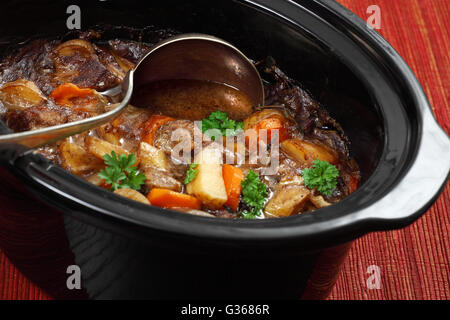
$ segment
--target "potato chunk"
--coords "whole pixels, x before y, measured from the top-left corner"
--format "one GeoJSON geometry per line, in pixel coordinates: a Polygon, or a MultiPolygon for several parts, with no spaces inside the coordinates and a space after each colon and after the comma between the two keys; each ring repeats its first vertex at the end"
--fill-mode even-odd
{"type": "Polygon", "coordinates": [[[139,146],[138,155],[140,170],[145,174],[146,178],[145,184],[148,190],[155,188],[162,188],[171,190],[181,192],[183,186],[180,181],[177,180],[167,171],[168,165],[167,159],[165,154],[162,150],[142,141],[139,146]]]}
{"type": "Polygon", "coordinates": [[[299,185],[304,185],[304,181],[301,175],[283,175],[279,182],[275,187],[276,190],[280,190],[288,186],[294,185],[301,186],[299,185]]]}
{"type": "Polygon", "coordinates": [[[9,110],[22,110],[34,106],[36,106],[47,100],[43,95],[38,87],[31,81],[23,79],[18,79],[18,80],[4,84],[0,89],[0,99],[5,107],[9,110]]]}
{"type": "Polygon", "coordinates": [[[222,164],[221,166],[222,153],[216,148],[206,147],[197,156],[195,162],[198,164],[196,168],[198,173],[194,180],[188,184],[187,183],[186,189],[189,194],[193,195],[201,201],[206,208],[214,210],[222,207],[228,199],[222,174],[222,164]]]}
{"type": "Polygon", "coordinates": [[[141,142],[139,146],[138,155],[139,160],[140,158],[140,164],[142,168],[149,165],[160,169],[167,170],[168,167],[166,155],[162,150],[155,147],[145,142],[141,142]]]}
{"type": "Polygon", "coordinates": [[[94,173],[85,178],[88,182],[97,186],[102,187],[103,187],[109,190],[110,189],[106,187],[106,181],[102,178],[98,176],[98,173],[94,173]]]}
{"type": "Polygon", "coordinates": [[[119,134],[113,130],[112,126],[108,123],[97,128],[96,130],[99,136],[104,140],[112,144],[121,146],[121,138],[119,134]]]}
{"type": "Polygon", "coordinates": [[[312,165],[314,160],[318,159],[324,161],[326,161],[332,164],[336,164],[338,161],[337,155],[331,150],[325,147],[302,140],[295,138],[281,142],[281,150],[291,157],[295,160],[303,164],[310,166],[312,165]]]}
{"type": "Polygon", "coordinates": [[[270,216],[283,217],[292,215],[298,213],[308,201],[310,195],[310,191],[302,186],[294,185],[282,189],[275,193],[273,197],[267,204],[264,210],[266,214],[270,216]]]}
{"type": "Polygon", "coordinates": [[[85,138],[85,144],[86,146],[88,151],[97,157],[97,158],[102,159],[105,154],[110,154],[113,150],[117,155],[121,154],[125,154],[128,155],[129,153],[128,151],[121,147],[117,145],[112,144],[104,140],[99,139],[95,137],[89,136],[85,138]]]}
{"type": "Polygon", "coordinates": [[[247,129],[255,128],[260,121],[272,117],[278,117],[282,119],[285,118],[283,112],[280,110],[275,108],[273,109],[265,109],[254,113],[249,117],[245,119],[243,124],[244,126],[244,130],[249,130],[247,129]]]}
{"type": "Polygon", "coordinates": [[[150,205],[150,203],[149,201],[144,195],[137,191],[132,189],[126,188],[122,188],[114,191],[114,193],[127,198],[146,204],[150,205]]]}
{"type": "Polygon", "coordinates": [[[323,196],[319,195],[317,196],[310,196],[310,200],[313,205],[317,208],[321,208],[326,207],[331,205],[331,203],[327,202],[328,201],[324,200],[323,196]]]}
{"type": "Polygon", "coordinates": [[[59,148],[59,152],[61,161],[61,165],[66,169],[75,174],[80,175],[87,174],[94,171],[100,170],[104,166],[103,161],[94,156],[88,152],[82,147],[76,144],[72,143],[68,141],[65,141],[60,144],[59,148]]]}

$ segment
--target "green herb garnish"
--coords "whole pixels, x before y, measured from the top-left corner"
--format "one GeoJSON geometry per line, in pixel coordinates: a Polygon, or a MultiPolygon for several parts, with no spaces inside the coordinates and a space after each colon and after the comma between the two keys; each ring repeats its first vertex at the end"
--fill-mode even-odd
{"type": "Polygon", "coordinates": [[[254,219],[262,215],[262,210],[264,206],[266,198],[268,197],[268,193],[266,185],[260,180],[258,173],[250,170],[245,179],[241,183],[243,200],[248,207],[248,209],[242,210],[241,214],[243,218],[254,219]]]}
{"type": "Polygon", "coordinates": [[[313,163],[312,168],[305,169],[302,174],[304,182],[307,187],[312,189],[315,188],[321,193],[329,197],[336,188],[337,184],[337,177],[339,176],[339,172],[337,168],[333,165],[327,162],[316,159],[313,163]]]}
{"type": "MultiPolygon", "coordinates": [[[[220,131],[223,136],[234,136],[238,134],[243,128],[243,122],[237,122],[229,118],[225,112],[217,111],[212,113],[208,116],[210,117],[202,119],[201,128],[202,132],[204,133],[208,130],[212,129],[216,129],[220,131]]],[[[216,140],[216,136],[212,135],[210,136],[212,140],[216,140]]]]}
{"type": "Polygon", "coordinates": [[[105,180],[107,184],[111,184],[110,191],[114,191],[120,188],[128,188],[136,190],[139,190],[146,179],[145,175],[139,172],[135,165],[137,160],[134,154],[127,155],[123,154],[116,155],[116,154],[113,150],[110,155],[106,154],[103,156],[104,162],[107,166],[107,167],[99,172],[98,176],[105,180]]]}
{"type": "Polygon", "coordinates": [[[197,164],[195,163],[192,164],[191,163],[187,172],[186,171],[186,176],[184,182],[186,184],[187,184],[194,180],[198,173],[198,169],[194,169],[197,167],[197,164]]]}

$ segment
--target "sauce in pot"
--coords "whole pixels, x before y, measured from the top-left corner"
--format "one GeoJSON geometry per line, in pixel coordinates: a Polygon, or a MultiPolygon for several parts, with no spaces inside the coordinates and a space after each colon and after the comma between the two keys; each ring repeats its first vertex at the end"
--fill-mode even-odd
{"type": "Polygon", "coordinates": [[[245,93],[233,87],[220,83],[198,80],[168,80],[153,82],[135,89],[131,104],[140,107],[148,107],[152,112],[164,114],[171,117],[192,120],[200,120],[207,117],[214,111],[222,111],[227,113],[230,118],[241,121],[252,113],[252,107],[250,99],[245,93]]]}

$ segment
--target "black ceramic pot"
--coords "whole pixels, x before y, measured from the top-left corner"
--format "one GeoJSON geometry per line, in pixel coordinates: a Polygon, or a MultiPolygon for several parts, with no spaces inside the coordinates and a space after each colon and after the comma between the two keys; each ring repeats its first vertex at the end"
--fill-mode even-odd
{"type": "MultiPolygon", "coordinates": [[[[415,221],[435,200],[448,177],[450,166],[450,139],[437,125],[422,89],[409,68],[389,44],[352,13],[333,1],[305,0],[300,3],[268,0],[213,1],[184,1],[142,2],[130,1],[78,2],[82,15],[82,29],[101,23],[141,27],[152,24],[162,28],[168,27],[184,32],[200,32],[218,36],[234,44],[248,56],[256,60],[271,55],[287,74],[303,83],[306,88],[342,125],[351,140],[351,150],[362,170],[362,186],[353,194],[336,205],[313,212],[287,218],[256,221],[203,218],[146,206],[117,196],[85,182],[30,151],[14,146],[2,146],[1,192],[3,196],[0,218],[0,247],[22,272],[55,297],[78,298],[325,298],[332,288],[340,265],[352,240],[369,232],[403,227],[415,221]],[[83,292],[66,288],[66,269],[72,263],[81,267],[83,292]]],[[[0,53],[5,54],[11,46],[36,34],[54,36],[66,33],[66,8],[77,1],[3,1],[0,21],[0,53]]]]}

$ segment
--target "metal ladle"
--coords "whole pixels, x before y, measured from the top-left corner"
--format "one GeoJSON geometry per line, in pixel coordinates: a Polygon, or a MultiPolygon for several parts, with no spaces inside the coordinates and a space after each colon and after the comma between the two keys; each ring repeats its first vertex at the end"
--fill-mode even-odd
{"type": "Polygon", "coordinates": [[[121,102],[115,108],[100,115],[77,121],[30,131],[0,135],[0,145],[18,144],[31,148],[35,148],[100,126],[115,119],[129,103],[132,99],[134,88],[154,81],[179,79],[212,81],[229,85],[247,94],[254,106],[264,105],[264,91],[262,81],[258,72],[252,62],[240,51],[228,42],[210,35],[198,34],[183,34],[164,40],[156,45],[136,64],[135,68],[129,71],[121,85],[101,93],[107,96],[121,95],[121,102]]]}

